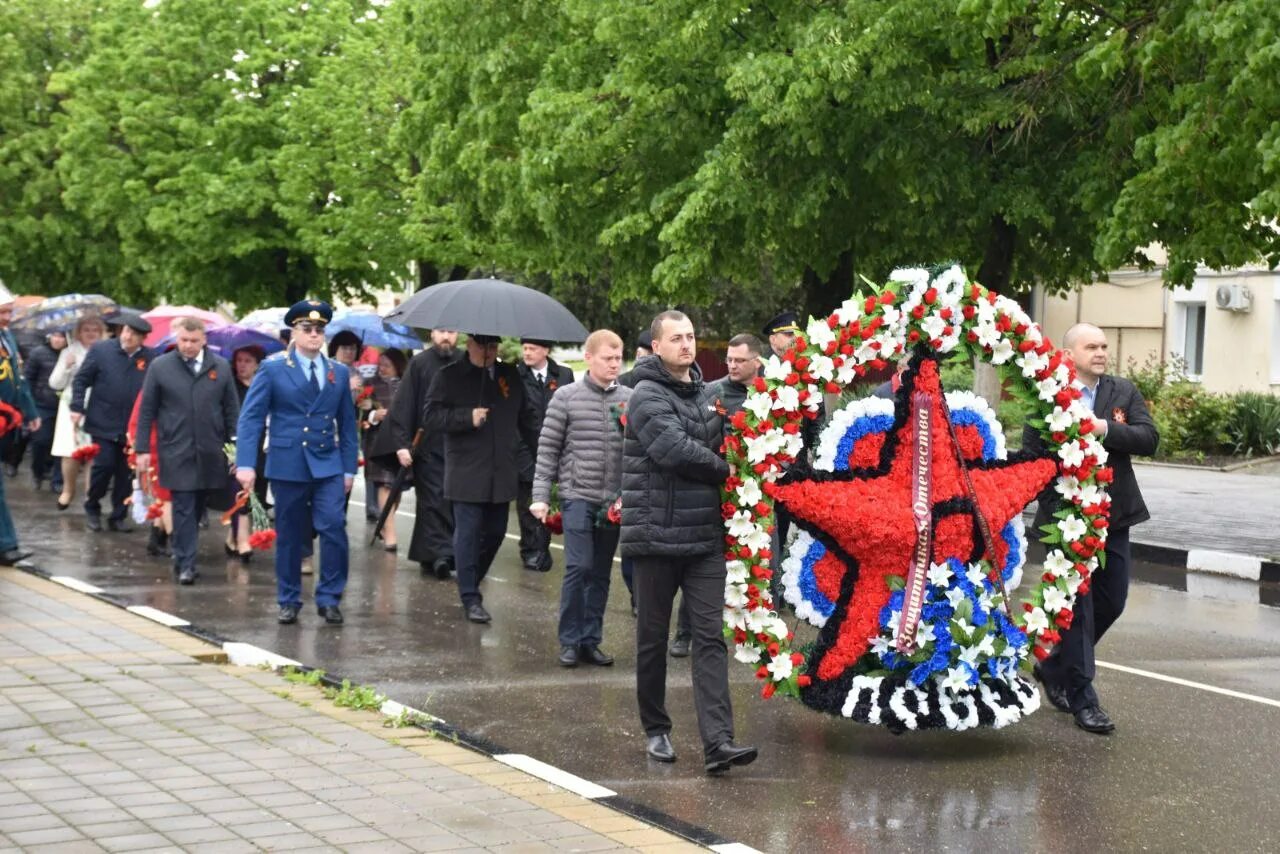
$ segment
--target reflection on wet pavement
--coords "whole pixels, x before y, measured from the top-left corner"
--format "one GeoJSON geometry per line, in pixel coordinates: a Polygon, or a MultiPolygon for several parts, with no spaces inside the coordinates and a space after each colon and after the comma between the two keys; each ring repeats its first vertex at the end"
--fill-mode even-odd
{"type": "MultiPolygon", "coordinates": [[[[26,546],[37,550],[35,562],[47,571],[83,578],[133,602],[174,613],[230,639],[249,642],[379,689],[504,747],[537,757],[688,822],[766,851],[853,852],[895,850],[1277,849],[1280,840],[1280,787],[1275,785],[1280,746],[1268,736],[1280,722],[1280,708],[1103,669],[1096,684],[1120,731],[1108,739],[1085,734],[1047,707],[1023,723],[1002,731],[896,736],[812,712],[796,703],[760,699],[750,667],[731,668],[738,741],[761,746],[761,760],[720,780],[702,775],[687,660],[671,660],[669,698],[680,761],[667,767],[646,760],[635,708],[633,625],[620,577],[615,574],[604,647],[618,657],[615,667],[563,669],[555,663],[560,566],[547,575],[523,571],[510,542],[484,585],[494,624],[483,628],[464,621],[453,584],[425,578],[403,557],[365,548],[359,501],[352,499],[352,570],[343,628],[325,627],[308,603],[297,626],[277,626],[270,555],[260,555],[247,567],[224,558],[217,529],[202,532],[201,579],[193,588],[175,587],[166,560],[145,557],[143,533],[89,535],[75,511],[59,514],[47,493],[36,495],[11,480],[10,500],[26,546]]],[[[1142,567],[1128,609],[1100,650],[1108,660],[1280,701],[1280,612],[1259,603],[1188,595],[1166,569],[1142,567]]],[[[405,541],[411,520],[400,518],[405,541]]]]}

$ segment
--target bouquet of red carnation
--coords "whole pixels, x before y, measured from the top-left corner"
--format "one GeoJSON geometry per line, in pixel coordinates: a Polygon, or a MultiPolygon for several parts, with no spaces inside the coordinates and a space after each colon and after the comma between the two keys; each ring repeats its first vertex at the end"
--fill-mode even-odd
{"type": "Polygon", "coordinates": [[[611,525],[616,526],[621,525],[622,499],[621,494],[618,494],[608,506],[604,507],[598,512],[595,523],[597,527],[603,527],[611,525]]]}
{"type": "Polygon", "coordinates": [[[270,519],[265,508],[255,493],[249,490],[241,490],[231,508],[224,512],[221,519],[223,525],[229,525],[236,514],[244,507],[249,506],[251,523],[250,546],[255,549],[264,550],[270,549],[276,541],[277,533],[272,527],[270,519]]]}
{"type": "Polygon", "coordinates": [[[554,536],[563,534],[563,516],[559,496],[559,489],[558,484],[553,483],[548,504],[549,508],[547,515],[542,522],[554,536]]]}
{"type": "Polygon", "coordinates": [[[75,433],[76,447],[71,454],[71,458],[83,464],[90,462],[97,456],[101,449],[97,442],[92,442],[88,436],[84,434],[81,430],[77,429],[75,433]]]}
{"type": "Polygon", "coordinates": [[[11,405],[0,401],[0,436],[6,435],[22,426],[24,420],[20,411],[11,405]]]}
{"type": "Polygon", "coordinates": [[[627,421],[626,410],[626,402],[623,402],[610,405],[610,414],[612,423],[621,433],[625,433],[627,421]]]}

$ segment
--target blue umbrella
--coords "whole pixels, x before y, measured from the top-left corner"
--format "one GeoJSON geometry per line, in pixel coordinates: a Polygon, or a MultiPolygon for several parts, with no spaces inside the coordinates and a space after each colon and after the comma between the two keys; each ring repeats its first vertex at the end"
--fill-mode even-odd
{"type": "MultiPolygon", "coordinates": [[[[285,345],[278,339],[254,329],[233,324],[207,330],[206,339],[208,346],[220,355],[228,358],[237,350],[246,346],[258,346],[268,355],[283,350],[285,345]]],[[[175,341],[175,335],[168,335],[158,343],[157,348],[162,351],[175,341]]]]}
{"type": "Polygon", "coordinates": [[[358,336],[364,345],[398,349],[421,349],[423,344],[410,327],[385,321],[379,316],[371,311],[363,310],[338,310],[326,327],[326,335],[331,336],[343,331],[349,331],[358,336]]]}

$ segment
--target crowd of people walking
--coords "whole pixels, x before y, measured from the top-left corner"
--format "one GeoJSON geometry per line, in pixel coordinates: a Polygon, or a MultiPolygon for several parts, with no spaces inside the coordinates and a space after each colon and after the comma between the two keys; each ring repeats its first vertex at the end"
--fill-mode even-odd
{"type": "MultiPolygon", "coordinates": [[[[455,581],[464,620],[483,625],[495,619],[485,606],[484,582],[508,529],[511,502],[516,501],[521,565],[530,573],[551,571],[551,530],[564,534],[564,566],[557,628],[560,666],[611,666],[603,621],[618,546],[636,625],[637,696],[648,756],[663,763],[676,760],[665,703],[667,656],[691,656],[695,704],[707,771],[717,774],[755,760],[756,749],[735,744],[722,617],[726,573],[721,488],[729,473],[721,448],[730,418],[741,409],[767,355],[787,352],[798,330],[794,313],[784,312],[765,325],[762,338],[744,332],[728,340],[723,379],[703,382],[694,324],[680,311],[662,311],[635,343],[635,364],[623,373],[624,341],[607,328],[590,332],[582,349],[582,375],[551,359],[552,341],[525,338],[517,365],[499,360],[496,336],[439,329],[412,359],[393,347],[370,353],[351,331],[326,335],[335,312],[324,302],[304,299],[283,316],[284,349],[270,356],[261,344],[211,348],[205,322],[194,316],[172,317],[164,347],[147,347],[150,321],[132,310],[82,316],[64,328],[51,328],[23,359],[9,326],[14,298],[0,287],[0,402],[25,418],[24,436],[35,489],[51,488],[59,510],[67,511],[79,494],[88,532],[128,532],[137,520],[150,526],[147,553],[170,558],[177,585],[197,583],[199,530],[210,510],[226,514],[226,556],[249,562],[256,546],[273,545],[279,624],[298,623],[307,593],[325,624],[340,625],[350,559],[347,516],[350,491],[363,465],[367,518],[376,524],[372,546],[398,553],[395,511],[403,487],[417,493],[407,556],[426,576],[455,581]],[[677,612],[675,640],[669,638],[672,612],[677,612]],[[270,506],[275,528],[263,531],[270,506]]],[[[0,563],[13,564],[25,557],[0,491],[0,563]]],[[[789,519],[779,507],[774,549],[780,555],[789,519]]],[[[6,459],[12,476],[20,459],[11,444],[6,459]]],[[[892,395],[892,382],[875,393],[892,395]]]]}

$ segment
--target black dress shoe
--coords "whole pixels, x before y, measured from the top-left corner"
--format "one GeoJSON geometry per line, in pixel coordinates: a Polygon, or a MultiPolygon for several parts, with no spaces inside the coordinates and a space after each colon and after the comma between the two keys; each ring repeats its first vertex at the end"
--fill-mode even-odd
{"type": "Polygon", "coordinates": [[[1096,734],[1111,734],[1115,729],[1115,725],[1104,710],[1097,703],[1074,712],[1074,719],[1077,726],[1088,732],[1096,734]]]}
{"type": "Polygon", "coordinates": [[[108,518],[107,523],[108,530],[121,533],[129,533],[133,531],[133,525],[127,518],[119,520],[108,518]]]}
{"type": "Polygon", "coordinates": [[[553,562],[549,555],[545,555],[531,560],[525,561],[523,565],[525,570],[533,572],[545,573],[550,572],[553,567],[553,562]]]}
{"type": "Polygon", "coordinates": [[[445,558],[441,558],[434,561],[431,565],[431,572],[437,579],[444,580],[448,580],[454,571],[454,564],[452,560],[445,558]]]}
{"type": "Polygon", "coordinates": [[[0,565],[7,566],[15,566],[22,560],[31,556],[32,551],[18,547],[11,548],[0,553],[0,565]]]}
{"type": "Polygon", "coordinates": [[[167,543],[168,538],[160,528],[155,526],[151,526],[148,542],[146,549],[147,554],[153,556],[164,556],[168,554],[167,543]]]}
{"type": "Polygon", "coordinates": [[[573,646],[562,646],[558,658],[559,665],[563,667],[575,667],[579,661],[578,649],[573,646]]]}
{"type": "Polygon", "coordinates": [[[705,758],[705,769],[708,774],[720,774],[728,771],[731,766],[744,766],[749,764],[757,758],[758,748],[747,746],[736,746],[731,741],[723,743],[712,750],[705,758]]]}
{"type": "Polygon", "coordinates": [[[342,613],[337,605],[329,606],[317,606],[317,614],[324,619],[326,623],[333,625],[339,625],[343,624],[344,620],[342,613]]]}
{"type": "Polygon", "coordinates": [[[614,662],[613,656],[606,654],[600,649],[598,645],[581,645],[579,653],[580,659],[594,665],[601,666],[611,666],[614,662]]]}
{"type": "Polygon", "coordinates": [[[101,532],[103,529],[102,519],[98,516],[93,516],[91,515],[86,517],[86,526],[87,530],[95,532],[101,532]]]}
{"type": "Polygon", "coordinates": [[[646,750],[648,756],[657,761],[667,763],[675,762],[677,757],[668,734],[665,733],[647,737],[646,750]]]}
{"type": "Polygon", "coordinates": [[[1043,686],[1045,695],[1051,705],[1056,709],[1062,712],[1071,712],[1071,706],[1068,694],[1065,688],[1050,682],[1046,679],[1039,663],[1033,666],[1033,677],[1043,686]]]}
{"type": "Polygon", "coordinates": [[[672,657],[682,658],[690,656],[691,650],[691,636],[678,633],[670,646],[669,652],[672,657]]]}
{"type": "Polygon", "coordinates": [[[181,570],[178,574],[177,580],[180,585],[189,585],[193,584],[198,576],[198,572],[193,568],[187,568],[181,570]]]}
{"type": "Polygon", "coordinates": [[[478,603],[474,603],[469,605],[464,605],[464,611],[467,619],[473,623],[486,624],[491,622],[492,618],[482,604],[478,603]]]}
{"type": "Polygon", "coordinates": [[[64,503],[60,500],[58,500],[55,502],[60,512],[65,511],[70,508],[70,503],[64,503]]]}
{"type": "Polygon", "coordinates": [[[300,606],[296,604],[280,605],[278,617],[278,623],[283,624],[293,624],[297,622],[300,606]]]}

